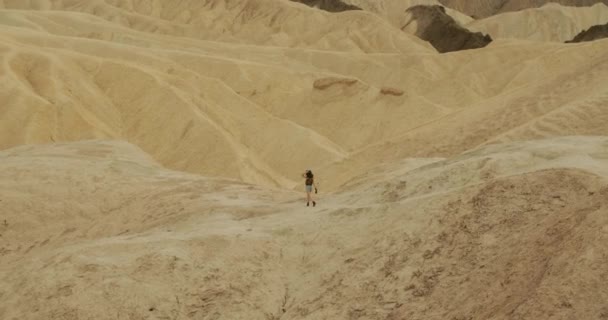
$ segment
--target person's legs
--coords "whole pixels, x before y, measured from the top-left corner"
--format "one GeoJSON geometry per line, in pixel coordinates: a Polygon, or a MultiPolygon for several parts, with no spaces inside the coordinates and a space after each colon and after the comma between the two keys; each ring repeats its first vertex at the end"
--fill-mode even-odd
{"type": "Polygon", "coordinates": [[[305,188],[306,193],[307,197],[307,206],[309,206],[311,199],[311,195],[312,191],[309,185],[306,185],[305,188]]]}
{"type": "Polygon", "coordinates": [[[316,203],[313,197],[312,187],[311,185],[309,192],[308,190],[309,201],[312,202],[314,208],[315,205],[316,207],[316,203]]]}
{"type": "Polygon", "coordinates": [[[307,201],[307,205],[308,207],[311,201],[313,203],[313,207],[316,206],[316,202],[314,201],[312,193],[313,187],[312,185],[306,185],[307,201]]]}

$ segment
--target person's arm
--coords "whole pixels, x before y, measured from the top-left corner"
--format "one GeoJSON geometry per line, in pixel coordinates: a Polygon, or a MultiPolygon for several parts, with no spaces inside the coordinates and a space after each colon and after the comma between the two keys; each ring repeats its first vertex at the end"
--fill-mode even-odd
{"type": "Polygon", "coordinates": [[[315,192],[316,195],[318,192],[317,188],[317,184],[314,180],[313,183],[313,185],[315,192]]]}

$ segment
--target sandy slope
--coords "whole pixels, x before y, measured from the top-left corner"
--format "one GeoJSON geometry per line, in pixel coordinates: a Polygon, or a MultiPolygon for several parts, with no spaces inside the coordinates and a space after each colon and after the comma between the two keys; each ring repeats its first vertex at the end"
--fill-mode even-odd
{"type": "Polygon", "coordinates": [[[491,17],[475,21],[465,26],[471,30],[488,33],[494,38],[506,38],[539,41],[549,41],[564,42],[573,38],[580,32],[589,28],[592,26],[608,22],[608,6],[602,3],[589,7],[564,7],[557,4],[548,4],[540,8],[534,9],[528,9],[516,12],[511,12],[499,14],[491,17]]]}
{"type": "Polygon", "coordinates": [[[135,319],[139,318],[232,319],[447,319],[462,317],[493,319],[566,317],[595,318],[606,312],[602,304],[608,296],[601,284],[606,277],[608,222],[606,214],[608,207],[608,139],[580,137],[494,146],[403,172],[401,163],[382,170],[387,176],[376,180],[372,174],[340,193],[320,199],[323,206],[314,210],[303,206],[298,194],[246,185],[233,181],[210,179],[164,170],[136,148],[121,142],[90,142],[10,149],[0,154],[1,207],[6,224],[0,227],[3,239],[0,290],[2,318],[53,319],[135,319]]]}
{"type": "Polygon", "coordinates": [[[608,40],[576,44],[500,39],[483,49],[439,55],[430,45],[399,29],[400,8],[418,1],[351,2],[369,11],[333,14],[285,0],[100,1],[0,0],[0,247],[0,319],[600,319],[608,317],[606,283],[608,169],[608,40]],[[303,206],[299,173],[309,166],[318,174],[321,192],[317,209],[303,206]]]}
{"type": "Polygon", "coordinates": [[[510,43],[503,44],[495,43],[478,53],[475,60],[466,52],[450,54],[454,63],[460,65],[458,72],[466,74],[472,69],[477,69],[485,61],[485,71],[467,79],[462,85],[478,88],[486,86],[500,92],[449,114],[408,130],[404,134],[361,148],[344,161],[322,168],[323,175],[332,175],[332,180],[328,183],[335,187],[349,180],[352,173],[363,171],[370,165],[411,157],[449,157],[480,145],[501,141],[518,141],[568,135],[607,135],[608,111],[605,107],[607,96],[606,82],[608,62],[606,54],[608,41],[589,43],[586,50],[579,47],[566,47],[559,43],[551,47],[543,44],[528,44],[517,42],[519,48],[510,43]],[[507,69],[501,64],[501,59],[514,59],[520,62],[507,69]],[[539,47],[547,51],[539,58],[536,54],[539,47]],[[534,52],[533,56],[526,56],[525,48],[530,45],[528,53],[534,52]],[[571,70],[572,63],[579,65],[571,70]],[[493,58],[485,60],[484,56],[493,58]]]}
{"type": "MultiPolygon", "coordinates": [[[[302,167],[311,160],[309,154],[313,154],[317,164],[343,158],[343,150],[331,141],[283,116],[280,109],[269,115],[286,94],[301,111],[304,97],[306,108],[313,102],[320,107],[331,103],[340,85],[330,88],[327,94],[311,94],[313,81],[331,76],[327,71],[310,65],[309,56],[290,58],[290,54],[323,55],[317,51],[254,48],[211,42],[194,42],[187,39],[159,37],[154,33],[143,33],[88,15],[59,12],[6,11],[7,24],[19,26],[4,29],[3,37],[9,45],[3,57],[5,110],[21,120],[7,123],[2,146],[6,147],[26,142],[41,142],[57,140],[74,140],[93,137],[124,138],[137,144],[163,163],[177,169],[238,178],[258,183],[286,185],[285,178],[291,172],[295,160],[302,167]],[[286,147],[290,149],[291,159],[281,159],[289,168],[280,169],[281,164],[273,163],[273,170],[264,163],[286,147]],[[280,130],[290,139],[283,144],[269,143],[280,130]],[[284,129],[259,131],[260,123],[284,129]],[[271,100],[273,109],[263,110],[270,102],[250,99],[257,95],[256,99],[271,100]],[[251,53],[243,57],[243,48],[251,53]],[[247,89],[246,96],[241,95],[241,89],[247,89]],[[105,33],[95,32],[102,26],[105,33]],[[160,125],[169,120],[171,125],[160,125]],[[155,112],[144,112],[152,108],[155,112]],[[38,49],[42,45],[44,53],[38,49]]],[[[358,95],[354,100],[385,101],[403,101],[407,97],[383,98],[379,89],[361,81],[351,89],[358,95]]],[[[395,29],[394,33],[403,40],[402,45],[420,49],[409,53],[430,52],[414,38],[395,29]]],[[[360,43],[372,38],[370,43],[388,43],[364,31],[344,40],[356,39],[360,43]]],[[[320,15],[314,10],[303,6],[296,11],[320,15]]],[[[341,50],[342,46],[328,39],[336,50],[341,50]]],[[[362,135],[369,136],[373,127],[362,131],[362,135]]],[[[342,60],[341,54],[335,54],[333,60],[342,60]]]]}
{"type": "MultiPolygon", "coordinates": [[[[4,148],[21,144],[99,138],[125,139],[139,146],[169,168],[269,185],[294,186],[299,168],[327,166],[345,159],[372,145],[381,145],[420,129],[422,125],[462,114],[462,109],[483,110],[490,104],[498,112],[510,112],[501,96],[516,101],[521,96],[534,97],[536,87],[524,87],[528,83],[547,83],[585,71],[606,47],[605,42],[564,48],[557,46],[517,43],[496,44],[480,53],[465,52],[444,57],[422,47],[402,55],[373,55],[351,52],[256,46],[161,36],[128,28],[88,14],[40,11],[3,11],[8,27],[3,29],[2,99],[5,125],[1,126],[0,145],[4,148]],[[403,95],[382,94],[384,88],[394,88],[403,95]],[[315,87],[315,81],[324,81],[330,85],[315,87]],[[104,33],[97,32],[102,25],[104,33]],[[561,61],[570,61],[565,67],[561,61]]],[[[443,136],[425,134],[424,145],[436,146],[427,139],[444,143],[443,136]]],[[[591,88],[579,87],[574,98],[587,97],[591,88]]],[[[353,33],[351,39],[372,39],[378,40],[364,33],[353,33]]],[[[542,109],[521,121],[532,121],[546,111],[542,109]]],[[[434,156],[433,152],[424,152],[414,143],[418,156],[434,156]]],[[[409,45],[418,45],[418,40],[403,34],[409,45]]],[[[297,9],[317,15],[315,10],[302,6],[297,9]]],[[[325,172],[328,178],[342,173],[325,172]]],[[[481,139],[489,140],[492,136],[480,135],[481,139]]],[[[363,163],[378,163],[377,158],[363,163]]],[[[559,105],[552,105],[545,110],[550,111],[559,105]]]]}

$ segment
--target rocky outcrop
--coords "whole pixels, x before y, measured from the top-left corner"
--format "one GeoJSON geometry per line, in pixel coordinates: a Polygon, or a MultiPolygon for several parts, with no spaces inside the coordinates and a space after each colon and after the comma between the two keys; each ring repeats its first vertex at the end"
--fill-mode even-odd
{"type": "Polygon", "coordinates": [[[601,39],[608,38],[608,23],[604,25],[597,25],[590,28],[581,32],[571,40],[565,43],[577,43],[581,42],[592,41],[601,39]]]}
{"type": "Polygon", "coordinates": [[[315,80],[313,84],[313,88],[319,90],[324,90],[335,85],[350,86],[358,82],[358,80],[356,79],[343,78],[331,77],[325,77],[327,78],[322,78],[315,80]]]}
{"type": "Polygon", "coordinates": [[[481,48],[486,46],[493,40],[489,35],[485,35],[479,32],[475,33],[463,27],[447,14],[444,7],[437,5],[430,6],[418,5],[410,8],[406,11],[411,15],[411,19],[402,27],[403,30],[415,22],[416,28],[415,34],[420,38],[431,43],[438,51],[442,53],[470,49],[481,48]]]}
{"type": "Polygon", "coordinates": [[[399,89],[388,87],[382,87],[380,93],[384,95],[401,96],[404,94],[404,91],[399,89]]]}
{"type": "Polygon", "coordinates": [[[362,10],[360,7],[342,2],[341,0],[293,0],[291,1],[302,3],[307,5],[313,7],[330,12],[340,12],[354,10],[362,10]]]}

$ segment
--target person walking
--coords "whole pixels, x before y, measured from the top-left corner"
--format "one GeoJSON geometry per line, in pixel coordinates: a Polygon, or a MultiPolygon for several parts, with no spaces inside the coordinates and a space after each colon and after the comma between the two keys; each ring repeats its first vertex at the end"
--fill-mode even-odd
{"type": "Polygon", "coordinates": [[[316,184],[314,180],[314,175],[310,169],[309,169],[301,176],[306,179],[305,180],[305,185],[307,197],[307,204],[305,205],[309,206],[311,201],[314,208],[316,204],[316,203],[313,198],[312,192],[314,187],[315,195],[317,192],[317,188],[316,184]]]}

